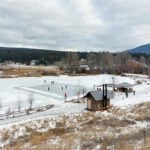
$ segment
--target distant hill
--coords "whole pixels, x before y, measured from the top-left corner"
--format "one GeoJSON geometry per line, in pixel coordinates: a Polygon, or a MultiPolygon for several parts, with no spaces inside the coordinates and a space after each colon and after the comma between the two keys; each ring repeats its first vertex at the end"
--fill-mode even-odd
{"type": "Polygon", "coordinates": [[[59,61],[64,57],[66,52],[51,50],[38,49],[28,48],[22,48],[6,47],[0,47],[0,62],[9,61],[19,62],[29,64],[31,60],[38,60],[38,63],[41,64],[53,64],[57,61],[59,61]]]}
{"type": "Polygon", "coordinates": [[[150,44],[145,44],[147,45],[143,45],[132,49],[128,50],[129,53],[134,54],[150,54],[150,44]]]}

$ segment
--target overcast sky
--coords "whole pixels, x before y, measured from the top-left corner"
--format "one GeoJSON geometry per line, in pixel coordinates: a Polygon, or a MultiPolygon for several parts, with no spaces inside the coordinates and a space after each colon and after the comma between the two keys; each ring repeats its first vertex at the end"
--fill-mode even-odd
{"type": "Polygon", "coordinates": [[[100,51],[107,50],[113,52],[135,47],[143,44],[150,43],[150,0],[2,0],[0,4],[0,46],[7,46],[28,47],[43,48],[61,50],[68,50],[91,51],[100,51]]]}

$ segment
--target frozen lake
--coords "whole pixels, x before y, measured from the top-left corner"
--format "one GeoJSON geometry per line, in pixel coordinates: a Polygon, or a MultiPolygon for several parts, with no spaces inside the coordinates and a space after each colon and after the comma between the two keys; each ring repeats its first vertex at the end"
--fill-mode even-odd
{"type": "MultiPolygon", "coordinates": [[[[94,85],[100,85],[104,83],[112,83],[112,77],[114,77],[114,75],[93,75],[89,76],[54,76],[40,77],[18,78],[4,79],[0,79],[0,102],[2,106],[0,110],[0,113],[4,113],[9,109],[13,110],[17,109],[18,103],[19,101],[21,104],[21,108],[28,108],[29,106],[28,102],[28,98],[32,91],[34,98],[33,107],[46,105],[51,104],[62,106],[62,103],[64,103],[65,97],[65,92],[67,96],[67,99],[71,99],[77,97],[79,93],[80,94],[86,93],[91,90],[95,90],[97,89],[93,89],[94,85]],[[52,81],[54,81],[54,84],[51,84],[52,81]]],[[[125,82],[125,81],[131,83],[133,82],[133,80],[126,77],[115,76],[115,81],[116,83],[125,82]]],[[[114,100],[111,102],[118,104],[119,98],[118,100],[114,100]]],[[[146,90],[147,92],[147,86],[146,88],[145,86],[146,90]]],[[[143,86],[142,88],[139,89],[143,89],[143,86]]]]}

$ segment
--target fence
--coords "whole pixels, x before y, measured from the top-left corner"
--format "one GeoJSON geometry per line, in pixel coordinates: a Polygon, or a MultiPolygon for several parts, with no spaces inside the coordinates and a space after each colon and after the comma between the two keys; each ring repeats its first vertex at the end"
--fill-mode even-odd
{"type": "Polygon", "coordinates": [[[45,111],[54,107],[55,106],[50,104],[45,106],[40,106],[30,109],[26,109],[19,111],[10,111],[10,110],[3,114],[0,114],[0,120],[5,120],[5,119],[18,117],[31,114],[38,112],[40,112],[45,111]]]}

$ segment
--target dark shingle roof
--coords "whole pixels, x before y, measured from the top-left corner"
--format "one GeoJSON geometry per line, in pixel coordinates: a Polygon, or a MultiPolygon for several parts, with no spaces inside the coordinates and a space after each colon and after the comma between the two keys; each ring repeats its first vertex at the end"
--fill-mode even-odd
{"type": "MultiPolygon", "coordinates": [[[[103,91],[91,91],[87,93],[84,97],[89,97],[90,95],[95,99],[93,100],[100,101],[98,100],[103,100],[103,91]]],[[[113,97],[113,92],[109,91],[107,91],[107,95],[108,99],[114,98],[113,97]]]]}

